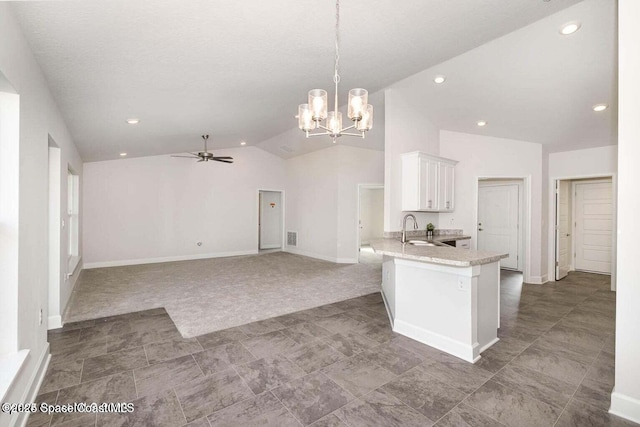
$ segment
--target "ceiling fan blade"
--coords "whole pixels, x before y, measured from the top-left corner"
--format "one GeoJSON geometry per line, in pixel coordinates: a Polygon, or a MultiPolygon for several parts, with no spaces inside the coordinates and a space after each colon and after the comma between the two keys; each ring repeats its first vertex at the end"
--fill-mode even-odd
{"type": "Polygon", "coordinates": [[[213,158],[210,160],[226,163],[233,163],[233,160],[225,160],[218,158],[213,158]]]}
{"type": "Polygon", "coordinates": [[[233,157],[223,156],[224,157],[219,156],[216,156],[212,157],[212,159],[216,159],[229,160],[233,160],[233,157]]]}

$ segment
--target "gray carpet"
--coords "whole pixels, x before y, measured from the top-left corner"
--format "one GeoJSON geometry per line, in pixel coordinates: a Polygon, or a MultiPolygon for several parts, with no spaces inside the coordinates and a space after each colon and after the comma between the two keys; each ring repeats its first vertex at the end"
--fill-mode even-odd
{"type": "Polygon", "coordinates": [[[282,252],[259,255],[93,269],[83,271],[74,291],[65,321],[70,322],[90,319],[161,307],[165,308],[184,337],[191,337],[255,321],[269,318],[379,291],[381,280],[381,264],[337,264],[282,252]]]}

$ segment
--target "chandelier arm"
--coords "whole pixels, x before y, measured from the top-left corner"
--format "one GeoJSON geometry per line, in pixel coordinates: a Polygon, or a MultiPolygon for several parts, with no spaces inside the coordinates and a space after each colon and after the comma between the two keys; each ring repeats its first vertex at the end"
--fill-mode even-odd
{"type": "Polygon", "coordinates": [[[353,129],[357,126],[355,125],[355,124],[348,127],[341,129],[340,133],[341,131],[341,133],[348,130],[353,129]]]}
{"type": "Polygon", "coordinates": [[[316,133],[312,134],[310,133],[307,135],[308,137],[321,136],[331,135],[331,133],[329,132],[325,132],[321,133],[316,133]]]}
{"type": "Polygon", "coordinates": [[[352,136],[354,136],[364,138],[364,132],[356,134],[357,133],[342,133],[341,131],[341,135],[352,136]]]}

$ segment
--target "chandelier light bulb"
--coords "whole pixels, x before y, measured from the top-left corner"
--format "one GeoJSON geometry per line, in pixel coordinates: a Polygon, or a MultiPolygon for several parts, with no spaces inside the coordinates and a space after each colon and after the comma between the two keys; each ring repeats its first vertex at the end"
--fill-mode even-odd
{"type": "Polygon", "coordinates": [[[314,89],[309,92],[308,98],[309,102],[308,103],[311,109],[313,120],[319,121],[327,118],[327,91],[320,89],[314,89]]]}
{"type": "Polygon", "coordinates": [[[299,129],[304,130],[302,131],[308,132],[316,128],[316,123],[313,119],[313,114],[308,104],[300,104],[298,110],[298,117],[297,115],[298,121],[299,129]]]}
{"type": "Polygon", "coordinates": [[[343,113],[339,112],[332,111],[328,113],[327,124],[328,122],[328,130],[331,135],[339,136],[342,129],[342,114],[343,113]]]}
{"type": "Polygon", "coordinates": [[[358,122],[357,126],[357,130],[362,132],[367,131],[371,129],[373,125],[373,105],[368,104],[362,116],[362,119],[358,122]]]}
{"type": "Polygon", "coordinates": [[[354,121],[357,121],[361,119],[365,108],[368,102],[368,93],[366,89],[359,88],[349,90],[348,103],[348,112],[347,114],[349,118],[354,121]]]}

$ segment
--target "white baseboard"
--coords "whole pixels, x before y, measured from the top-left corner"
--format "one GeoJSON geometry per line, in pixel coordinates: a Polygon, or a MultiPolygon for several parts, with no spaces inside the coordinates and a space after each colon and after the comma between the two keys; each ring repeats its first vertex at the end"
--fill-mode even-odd
{"type": "Polygon", "coordinates": [[[57,315],[55,316],[49,316],[48,319],[48,325],[47,329],[49,330],[62,328],[63,324],[62,323],[62,317],[61,315],[57,315]]]}
{"type": "Polygon", "coordinates": [[[151,258],[113,261],[97,262],[84,263],[84,269],[90,269],[107,267],[126,266],[131,265],[148,264],[169,262],[178,261],[192,260],[235,256],[250,255],[258,254],[258,250],[245,250],[247,251],[224,252],[178,256],[151,258]]]}
{"type": "Polygon", "coordinates": [[[609,410],[610,413],[615,415],[640,424],[640,400],[616,392],[614,387],[611,396],[611,406],[609,410]]]}
{"type": "Polygon", "coordinates": [[[286,247],[285,252],[293,253],[294,254],[308,257],[318,259],[335,263],[339,263],[339,259],[336,257],[332,257],[319,254],[312,252],[301,250],[297,248],[291,247],[286,247]]]}
{"type": "Polygon", "coordinates": [[[279,249],[283,246],[279,244],[274,244],[272,245],[264,245],[261,247],[259,248],[262,250],[275,249],[279,249]]]}
{"type": "Polygon", "coordinates": [[[394,324],[393,331],[401,334],[420,342],[448,353],[471,363],[476,363],[482,356],[473,357],[474,349],[479,344],[469,345],[415,326],[403,321],[399,319],[395,319],[394,324]]]}
{"type": "Polygon", "coordinates": [[[542,276],[529,276],[525,281],[525,283],[530,284],[541,284],[546,283],[547,279],[548,276],[546,275],[542,276]]]}
{"type": "MultiPolygon", "coordinates": [[[[39,358],[37,367],[32,376],[23,395],[21,402],[26,403],[31,403],[35,402],[36,397],[44,379],[51,357],[49,353],[49,343],[47,343],[39,358]]],[[[25,427],[28,419],[28,413],[17,413],[11,424],[12,425],[25,427]]]]}

